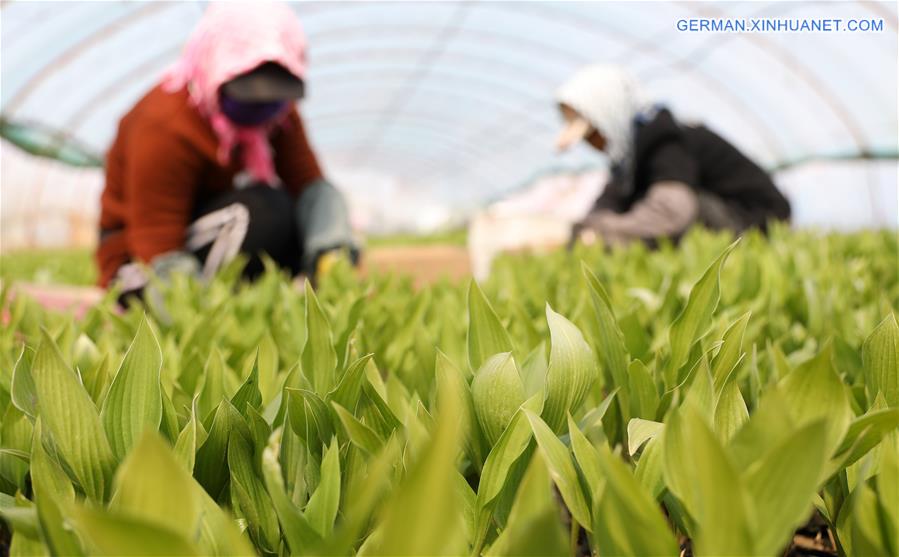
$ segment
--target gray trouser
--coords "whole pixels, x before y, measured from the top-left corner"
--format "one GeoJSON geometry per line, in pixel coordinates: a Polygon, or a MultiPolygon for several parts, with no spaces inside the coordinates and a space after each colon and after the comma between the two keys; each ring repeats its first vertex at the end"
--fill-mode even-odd
{"type": "Polygon", "coordinates": [[[704,192],[698,193],[684,183],[671,181],[654,184],[643,199],[634,204],[630,210],[624,213],[617,213],[607,210],[601,210],[591,214],[580,225],[579,229],[601,236],[606,244],[615,245],[628,243],[636,240],[651,241],[664,237],[677,239],[692,225],[698,223],[715,230],[729,229],[739,233],[747,227],[738,210],[716,195],[704,192]]]}

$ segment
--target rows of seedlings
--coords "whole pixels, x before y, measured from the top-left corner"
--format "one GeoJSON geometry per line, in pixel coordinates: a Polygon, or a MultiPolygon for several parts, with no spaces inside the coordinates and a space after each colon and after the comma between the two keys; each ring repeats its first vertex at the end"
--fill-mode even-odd
{"type": "Polygon", "coordinates": [[[348,267],[333,268],[316,289],[298,285],[272,268],[254,284],[241,282],[238,262],[206,284],[178,277],[125,312],[115,306],[115,292],[80,318],[43,309],[28,299],[0,294],[4,322],[0,336],[0,530],[10,555],[766,555],[895,555],[899,550],[899,270],[897,236],[891,233],[823,234],[774,228],[767,238],[753,232],[740,240],[695,230],[676,246],[576,249],[542,256],[517,255],[499,259],[489,281],[414,287],[410,279],[392,274],[361,279],[348,267]]]}

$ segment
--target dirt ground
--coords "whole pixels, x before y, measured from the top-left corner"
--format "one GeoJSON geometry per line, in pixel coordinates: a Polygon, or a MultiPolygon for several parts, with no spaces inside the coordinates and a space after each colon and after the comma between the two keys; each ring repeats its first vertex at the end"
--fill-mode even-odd
{"type": "MultiPolygon", "coordinates": [[[[427,246],[404,246],[375,248],[364,253],[360,266],[360,273],[364,276],[392,272],[410,276],[417,287],[433,283],[443,278],[455,281],[467,279],[472,272],[467,250],[462,246],[437,245],[427,246]]],[[[63,285],[43,285],[24,283],[17,283],[13,288],[13,295],[26,295],[33,298],[46,308],[60,311],[65,310],[73,311],[77,317],[82,315],[102,298],[103,291],[95,287],[82,287],[63,285]]]]}
{"type": "Polygon", "coordinates": [[[404,246],[377,248],[364,253],[360,268],[363,276],[367,275],[394,272],[413,277],[416,286],[431,284],[443,278],[453,281],[463,280],[471,276],[471,265],[467,249],[461,246],[440,245],[404,246]]]}

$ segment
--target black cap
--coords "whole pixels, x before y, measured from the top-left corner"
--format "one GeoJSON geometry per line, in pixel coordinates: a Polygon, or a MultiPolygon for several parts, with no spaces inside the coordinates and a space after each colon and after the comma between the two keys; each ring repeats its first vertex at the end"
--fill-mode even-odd
{"type": "Polygon", "coordinates": [[[266,102],[292,100],[301,99],[304,95],[304,82],[281,65],[273,62],[263,64],[248,72],[236,77],[225,83],[222,87],[224,94],[233,99],[244,102],[266,102]]]}

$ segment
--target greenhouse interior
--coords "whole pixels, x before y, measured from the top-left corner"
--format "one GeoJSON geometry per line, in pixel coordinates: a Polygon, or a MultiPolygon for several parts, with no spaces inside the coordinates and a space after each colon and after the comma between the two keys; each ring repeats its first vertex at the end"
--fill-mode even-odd
{"type": "Polygon", "coordinates": [[[344,1],[259,2],[24,0],[0,3],[0,557],[46,555],[769,556],[896,556],[899,545],[899,6],[889,1],[344,1]]]}

